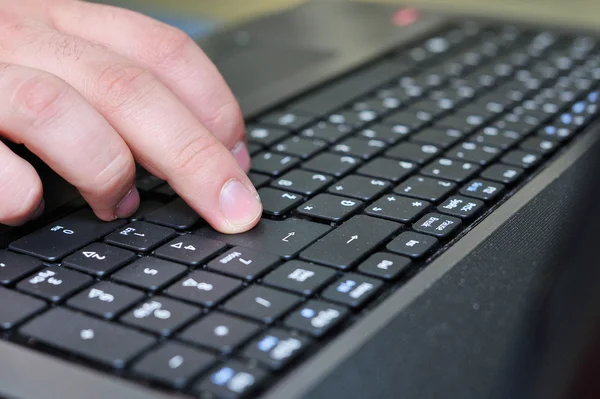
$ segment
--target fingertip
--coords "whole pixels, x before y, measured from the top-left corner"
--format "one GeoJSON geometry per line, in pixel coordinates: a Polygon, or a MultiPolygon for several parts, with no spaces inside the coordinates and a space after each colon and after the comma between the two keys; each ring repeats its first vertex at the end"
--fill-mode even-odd
{"type": "Polygon", "coordinates": [[[223,233],[230,234],[240,233],[252,229],[258,222],[262,214],[263,207],[256,190],[252,189],[237,179],[230,179],[223,187],[220,196],[220,204],[221,212],[227,223],[227,227],[220,229],[223,233]]]}
{"type": "Polygon", "coordinates": [[[117,218],[127,218],[134,214],[137,210],[139,206],[140,202],[140,197],[137,189],[134,185],[126,195],[123,199],[117,206],[115,214],[117,218]]]}

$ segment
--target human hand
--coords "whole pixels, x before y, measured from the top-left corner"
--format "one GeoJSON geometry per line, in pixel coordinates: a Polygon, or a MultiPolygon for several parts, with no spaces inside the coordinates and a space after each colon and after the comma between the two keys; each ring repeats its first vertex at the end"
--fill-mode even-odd
{"type": "MultiPolygon", "coordinates": [[[[236,233],[248,230],[258,222],[262,209],[257,193],[244,172],[249,169],[250,159],[245,145],[243,120],[238,104],[214,65],[191,39],[181,31],[131,11],[73,0],[0,0],[0,131],[7,140],[23,144],[79,190],[99,218],[107,221],[131,215],[139,205],[139,195],[134,185],[135,171],[134,159],[156,176],[167,181],[188,204],[216,229],[225,233],[236,233]]],[[[0,223],[16,225],[39,216],[43,208],[42,182],[33,167],[0,142],[0,223]]]]}

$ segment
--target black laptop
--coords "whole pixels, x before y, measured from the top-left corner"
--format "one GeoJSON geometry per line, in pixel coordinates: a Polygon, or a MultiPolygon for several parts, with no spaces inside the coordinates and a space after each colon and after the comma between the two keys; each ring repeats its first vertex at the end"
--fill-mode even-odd
{"type": "MultiPolygon", "coordinates": [[[[600,37],[593,31],[447,17],[398,6],[321,1],[250,22],[201,41],[201,45],[215,61],[237,95],[245,113],[252,169],[249,175],[263,200],[264,216],[255,230],[239,235],[222,235],[209,228],[164,182],[140,169],[137,180],[143,203],[132,219],[100,223],[71,188],[36,162],[48,188],[48,210],[40,222],[0,231],[0,371],[0,396],[11,398],[317,398],[517,398],[528,380],[528,365],[539,370],[541,355],[522,350],[524,325],[535,319],[535,297],[569,262],[569,239],[586,232],[579,213],[597,158],[590,155],[597,138],[596,122],[600,100],[600,37]]],[[[530,378],[549,378],[541,371],[530,378]]]]}

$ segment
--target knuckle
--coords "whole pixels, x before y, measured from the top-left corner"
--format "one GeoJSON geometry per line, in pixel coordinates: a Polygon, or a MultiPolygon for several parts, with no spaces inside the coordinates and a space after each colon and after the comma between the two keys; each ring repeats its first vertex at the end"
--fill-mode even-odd
{"type": "Polygon", "coordinates": [[[95,198],[102,197],[113,194],[118,194],[129,189],[134,182],[135,176],[135,165],[131,156],[127,151],[123,150],[118,153],[112,160],[101,169],[99,173],[95,173],[92,179],[86,181],[87,190],[83,190],[87,195],[95,198]]]}
{"type": "Polygon", "coordinates": [[[136,66],[122,65],[112,65],[103,69],[95,82],[95,86],[92,94],[94,102],[102,110],[107,113],[123,112],[128,110],[132,105],[144,99],[157,85],[156,80],[150,72],[142,68],[136,66]]]}
{"type": "Polygon", "coordinates": [[[203,121],[209,130],[218,136],[220,140],[228,149],[232,149],[237,143],[243,139],[245,133],[244,122],[241,110],[237,102],[235,100],[224,104],[218,108],[204,119],[203,121]]]}
{"type": "MultiPolygon", "coordinates": [[[[221,153],[222,149],[221,144],[212,136],[206,135],[190,134],[191,139],[187,140],[183,145],[179,145],[171,151],[173,158],[172,163],[175,173],[188,176],[200,173],[204,170],[207,163],[216,161],[221,153]]],[[[179,140],[173,140],[176,142],[179,140]]]]}
{"type": "Polygon", "coordinates": [[[17,85],[11,100],[12,109],[16,111],[30,120],[32,125],[41,126],[49,123],[59,118],[69,109],[69,102],[67,99],[71,88],[63,81],[59,78],[49,74],[38,74],[17,85]]]}
{"type": "Polygon", "coordinates": [[[170,26],[157,23],[154,28],[149,30],[149,34],[142,47],[141,55],[148,63],[158,66],[169,66],[183,59],[185,53],[188,47],[192,45],[193,41],[186,33],[179,29],[170,26]]]}

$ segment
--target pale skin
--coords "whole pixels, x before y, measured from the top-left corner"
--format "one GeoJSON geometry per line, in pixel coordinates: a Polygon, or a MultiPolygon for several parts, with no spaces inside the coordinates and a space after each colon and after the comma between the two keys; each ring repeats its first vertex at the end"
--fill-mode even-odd
{"type": "MultiPolygon", "coordinates": [[[[0,0],[0,135],[8,141],[23,144],[65,179],[77,188],[99,218],[107,221],[131,216],[139,205],[139,195],[134,185],[136,161],[156,176],[167,181],[177,193],[215,229],[230,234],[247,231],[259,221],[262,209],[257,193],[245,173],[250,166],[241,111],[234,97],[216,68],[198,46],[183,32],[145,16],[123,9],[71,0],[0,0]]],[[[33,167],[0,142],[0,224],[20,225],[39,216],[44,207],[42,182],[33,167]]]]}

